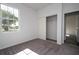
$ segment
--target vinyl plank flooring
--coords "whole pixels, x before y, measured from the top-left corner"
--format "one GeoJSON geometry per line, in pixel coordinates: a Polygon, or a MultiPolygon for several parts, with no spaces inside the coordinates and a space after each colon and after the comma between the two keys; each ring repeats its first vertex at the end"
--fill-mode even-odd
{"type": "Polygon", "coordinates": [[[68,44],[58,45],[52,41],[45,40],[39,39],[34,39],[36,40],[31,40],[31,41],[20,44],[7,48],[0,50],[0,55],[34,55],[32,54],[37,55],[79,55],[79,47],[77,46],[68,44]]]}

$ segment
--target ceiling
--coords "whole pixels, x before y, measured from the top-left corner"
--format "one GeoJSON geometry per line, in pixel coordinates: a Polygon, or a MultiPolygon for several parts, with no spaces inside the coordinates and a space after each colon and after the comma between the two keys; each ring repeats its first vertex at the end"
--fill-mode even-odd
{"type": "Polygon", "coordinates": [[[31,8],[37,11],[38,10],[39,10],[51,4],[52,3],[27,3],[23,4],[26,5],[31,8]]]}

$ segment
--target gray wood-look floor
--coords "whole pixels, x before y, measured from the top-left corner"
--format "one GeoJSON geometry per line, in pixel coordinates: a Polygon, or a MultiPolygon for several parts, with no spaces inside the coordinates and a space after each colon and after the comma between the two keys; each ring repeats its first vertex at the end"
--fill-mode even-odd
{"type": "MultiPolygon", "coordinates": [[[[38,54],[39,55],[79,55],[79,47],[77,46],[68,44],[58,45],[52,41],[44,40],[38,39],[34,39],[36,40],[31,40],[31,41],[20,44],[19,44],[15,46],[10,47],[5,49],[0,50],[0,55],[15,55],[20,52],[28,48],[29,49],[38,54]]],[[[26,55],[28,55],[27,53],[26,55]]]]}

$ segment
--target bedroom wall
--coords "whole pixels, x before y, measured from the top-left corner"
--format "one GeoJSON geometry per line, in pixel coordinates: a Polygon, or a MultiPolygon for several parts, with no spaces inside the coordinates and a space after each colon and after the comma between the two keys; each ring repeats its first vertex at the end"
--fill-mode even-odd
{"type": "Polygon", "coordinates": [[[17,44],[31,40],[37,38],[37,15],[35,11],[34,11],[30,8],[22,4],[16,4],[12,3],[14,4],[3,4],[5,5],[12,6],[10,7],[18,8],[19,12],[19,25],[20,27],[18,31],[10,32],[0,32],[0,49],[1,49],[12,46],[17,44]]]}
{"type": "Polygon", "coordinates": [[[62,12],[62,4],[60,3],[54,3],[38,11],[38,13],[39,19],[38,19],[40,23],[39,24],[39,29],[40,27],[39,32],[39,36],[38,34],[39,38],[46,40],[46,17],[50,16],[57,15],[57,44],[61,44],[60,45],[64,42],[64,37],[63,32],[64,34],[64,29],[62,25],[65,23],[63,23],[62,12]],[[42,27],[43,29],[40,28],[42,27]],[[42,24],[43,24],[44,25],[42,25],[42,24]]]}
{"type": "Polygon", "coordinates": [[[79,11],[79,3],[63,3],[63,13],[67,13],[77,11],[79,11]]]}
{"type": "Polygon", "coordinates": [[[44,8],[42,8],[41,10],[38,11],[39,21],[40,23],[39,23],[39,35],[38,36],[40,38],[45,40],[46,39],[46,18],[47,16],[57,15],[57,44],[61,44],[64,43],[64,39],[65,39],[65,34],[64,34],[65,32],[64,31],[65,30],[65,27],[64,27],[64,15],[65,13],[74,12],[74,11],[79,11],[79,3],[63,3],[62,5],[61,3],[54,3],[44,8]],[[41,26],[43,29],[41,29],[41,26]],[[42,20],[42,19],[44,19],[42,20]],[[43,26],[42,25],[43,24],[43,26]],[[41,29],[41,30],[40,29],[41,29]]]}

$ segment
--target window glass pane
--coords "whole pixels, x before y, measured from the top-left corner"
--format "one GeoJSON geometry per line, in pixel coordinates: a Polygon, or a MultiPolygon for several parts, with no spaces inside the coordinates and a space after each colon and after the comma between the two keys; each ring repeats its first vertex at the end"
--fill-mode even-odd
{"type": "Polygon", "coordinates": [[[2,17],[1,8],[0,10],[0,24],[1,26],[1,21],[2,17]]]}
{"type": "Polygon", "coordinates": [[[2,17],[1,8],[0,10],[0,31],[2,31],[2,25],[1,27],[2,21],[2,17]]]}
{"type": "Polygon", "coordinates": [[[0,19],[2,17],[1,8],[0,10],[0,19]]]}
{"type": "Polygon", "coordinates": [[[7,6],[1,4],[1,9],[7,11],[7,6]]]}
{"type": "Polygon", "coordinates": [[[1,4],[1,10],[3,19],[4,18],[8,18],[7,7],[7,6],[1,4]]]}
{"type": "Polygon", "coordinates": [[[15,15],[14,19],[15,29],[18,29],[19,26],[18,21],[18,9],[14,9],[14,17],[15,15]]]}
{"type": "Polygon", "coordinates": [[[1,16],[2,22],[1,20],[2,24],[2,30],[5,31],[13,31],[18,29],[19,28],[18,19],[18,9],[17,9],[3,5],[1,3],[1,16]]]}
{"type": "Polygon", "coordinates": [[[18,21],[18,9],[14,9],[14,19],[17,19],[18,21]]]}
{"type": "Polygon", "coordinates": [[[3,31],[8,31],[8,20],[6,19],[2,19],[2,25],[3,31]]]}
{"type": "Polygon", "coordinates": [[[2,22],[3,25],[8,25],[8,20],[7,19],[3,19],[2,22]]]}
{"type": "Polygon", "coordinates": [[[6,26],[1,26],[3,27],[3,31],[9,31],[9,30],[8,26],[4,25],[6,26]]]}
{"type": "Polygon", "coordinates": [[[9,7],[6,8],[8,8],[7,12],[8,10],[8,15],[9,19],[13,19],[13,15],[14,17],[13,12],[13,8],[9,7]]]}

